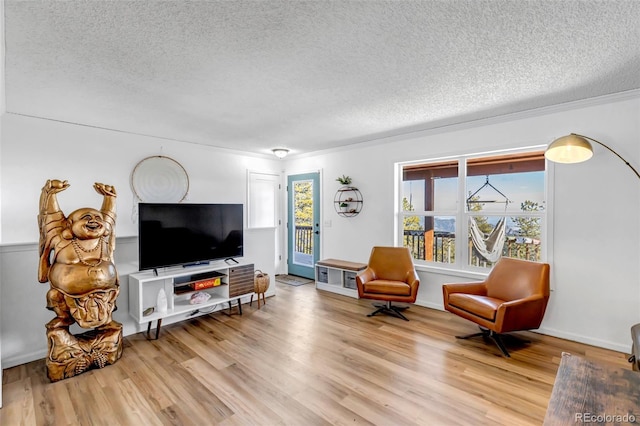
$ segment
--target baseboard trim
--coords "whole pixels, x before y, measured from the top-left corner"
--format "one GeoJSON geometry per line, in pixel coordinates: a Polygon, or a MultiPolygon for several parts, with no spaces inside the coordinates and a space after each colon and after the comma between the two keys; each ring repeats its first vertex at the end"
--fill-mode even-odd
{"type": "Polygon", "coordinates": [[[597,347],[611,350],[627,354],[631,354],[631,338],[629,338],[629,344],[623,344],[600,339],[596,339],[591,337],[572,333],[565,332],[555,329],[542,327],[534,332],[546,335],[585,344],[597,347]]]}
{"type": "Polygon", "coordinates": [[[45,358],[47,353],[46,349],[36,351],[24,354],[21,354],[17,356],[4,358],[2,360],[2,366],[3,370],[20,365],[24,364],[41,359],[45,358]]]}

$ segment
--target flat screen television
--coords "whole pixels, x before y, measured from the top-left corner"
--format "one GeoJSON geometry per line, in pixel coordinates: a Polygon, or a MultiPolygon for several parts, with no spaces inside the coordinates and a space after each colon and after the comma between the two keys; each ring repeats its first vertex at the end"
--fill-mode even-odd
{"type": "Polygon", "coordinates": [[[205,204],[139,203],[138,211],[139,269],[144,270],[183,265],[203,264],[213,260],[233,258],[243,256],[243,204],[205,204]]]}

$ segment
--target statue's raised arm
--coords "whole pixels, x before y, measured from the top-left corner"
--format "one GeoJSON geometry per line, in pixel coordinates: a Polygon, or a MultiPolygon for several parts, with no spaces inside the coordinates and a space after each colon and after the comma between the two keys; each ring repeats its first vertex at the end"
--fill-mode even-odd
{"type": "Polygon", "coordinates": [[[47,282],[49,269],[51,265],[50,256],[52,249],[55,244],[55,239],[59,238],[66,225],[66,218],[59,207],[56,194],[66,189],[70,186],[66,180],[51,179],[46,182],[41,191],[39,206],[38,222],[40,231],[39,248],[40,260],[38,272],[38,280],[43,283],[47,282]]]}
{"type": "Polygon", "coordinates": [[[95,182],[94,187],[95,191],[104,196],[101,211],[103,215],[104,221],[108,228],[108,244],[109,248],[108,253],[108,257],[113,261],[113,253],[115,249],[115,228],[114,230],[116,219],[116,192],[115,187],[101,183],[95,182]]]}

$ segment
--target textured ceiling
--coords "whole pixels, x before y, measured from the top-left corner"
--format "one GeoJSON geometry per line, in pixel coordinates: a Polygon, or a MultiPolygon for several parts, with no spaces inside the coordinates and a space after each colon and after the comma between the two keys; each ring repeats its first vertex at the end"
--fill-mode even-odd
{"type": "Polygon", "coordinates": [[[404,133],[640,88],[640,1],[466,0],[430,1],[311,1],[25,1],[5,0],[6,62],[6,112],[252,152],[268,152],[274,146],[286,146],[297,154],[404,133]]]}

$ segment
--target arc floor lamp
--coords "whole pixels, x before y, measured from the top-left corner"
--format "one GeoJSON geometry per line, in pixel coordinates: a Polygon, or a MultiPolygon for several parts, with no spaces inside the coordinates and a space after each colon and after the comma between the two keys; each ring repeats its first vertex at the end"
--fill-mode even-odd
{"type": "Polygon", "coordinates": [[[625,159],[614,150],[605,144],[587,136],[572,133],[569,135],[563,136],[553,141],[547,148],[545,152],[545,157],[551,161],[561,163],[577,163],[585,161],[589,159],[593,156],[593,149],[589,140],[602,146],[614,154],[628,166],[640,180],[640,173],[625,159]]]}
{"type": "MultiPolygon", "coordinates": [[[[593,156],[593,150],[589,140],[594,142],[602,146],[614,154],[628,166],[640,180],[640,174],[628,161],[607,145],[592,138],[574,133],[554,140],[547,148],[545,152],[545,157],[551,161],[561,163],[577,163],[585,161],[589,159],[593,156]]],[[[633,369],[640,369],[640,323],[631,327],[632,344],[632,354],[629,360],[633,365],[633,369]]]]}

